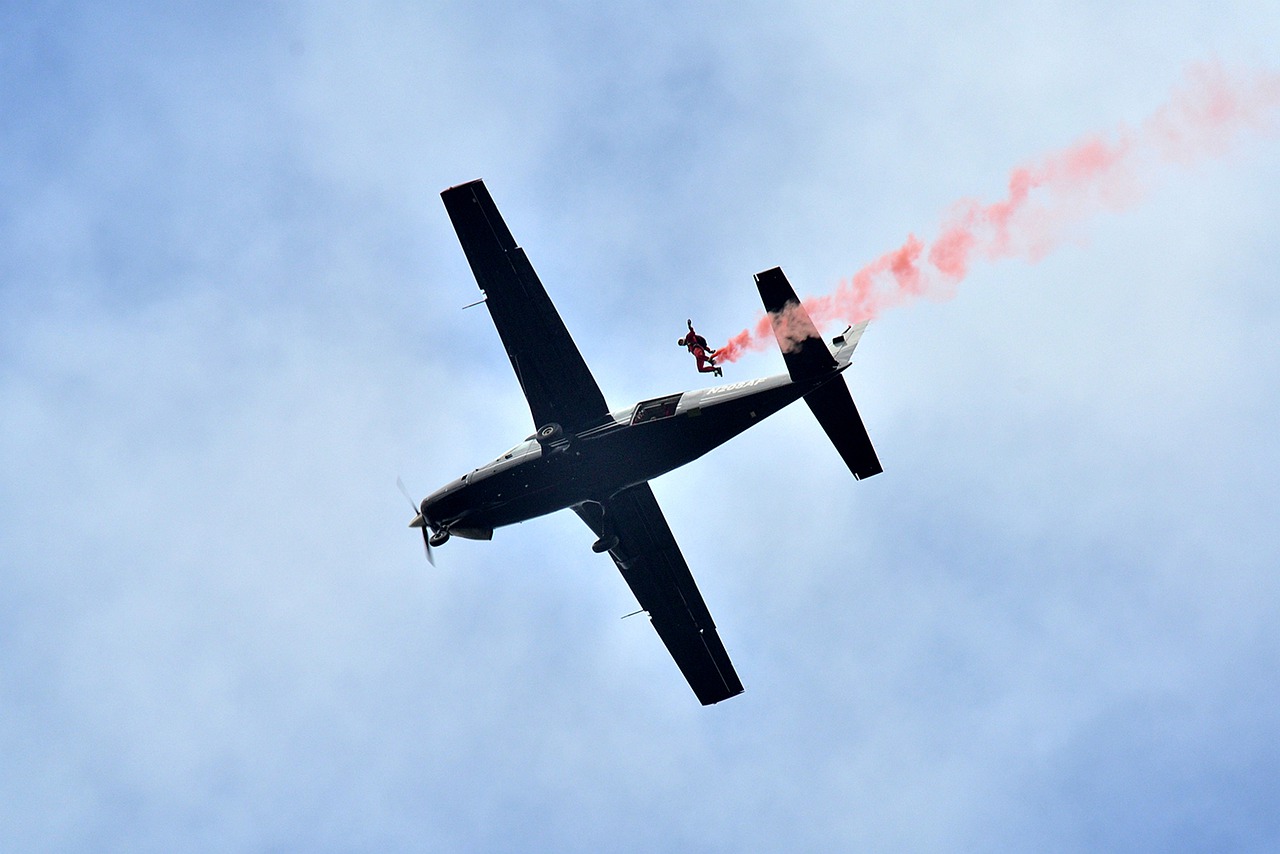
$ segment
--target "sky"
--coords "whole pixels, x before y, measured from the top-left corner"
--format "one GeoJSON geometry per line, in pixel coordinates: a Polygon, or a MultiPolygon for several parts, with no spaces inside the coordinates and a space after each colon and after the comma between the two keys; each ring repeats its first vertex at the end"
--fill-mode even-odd
{"type": "MultiPolygon", "coordinates": [[[[1090,208],[1042,254],[973,258],[962,281],[879,313],[846,376],[886,471],[855,483],[805,408],[795,406],[653,485],[745,686],[743,696],[701,708],[643,616],[610,560],[589,551],[594,535],[569,512],[499,530],[490,544],[451,540],[427,566],[396,476],[421,496],[524,439],[534,428],[505,355],[479,297],[438,195],[445,187],[483,177],[613,406],[713,383],[675,343],[688,317],[714,343],[752,326],[761,312],[751,274],[780,264],[802,296],[822,297],[913,235],[932,240],[963,200],[1000,201],[1014,171],[1095,134],[1111,141],[1158,110],[1198,64],[1239,75],[1279,73],[1280,18],[1271,2],[1076,4],[624,3],[6,4],[0,14],[0,847],[7,851],[1273,851],[1280,846],[1280,536],[1274,519],[1280,492],[1279,114],[1265,113],[1219,151],[1149,171],[1131,204],[1090,208]]],[[[750,351],[726,369],[725,382],[783,372],[773,347],[750,351]]]]}

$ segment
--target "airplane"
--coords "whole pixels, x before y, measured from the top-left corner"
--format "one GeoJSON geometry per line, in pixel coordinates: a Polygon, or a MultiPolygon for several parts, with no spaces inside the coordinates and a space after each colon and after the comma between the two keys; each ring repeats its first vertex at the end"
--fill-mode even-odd
{"type": "Polygon", "coordinates": [[[705,603],[648,482],[694,460],[803,397],[855,478],[880,474],[882,467],[842,375],[867,324],[852,326],[828,348],[779,267],[758,273],[754,279],[779,341],[788,373],[655,397],[621,409],[611,409],[524,252],[515,241],[482,180],[477,180],[442,191],[443,202],[529,405],[535,432],[505,453],[423,498],[410,527],[421,527],[428,558],[452,536],[489,541],[495,529],[571,508],[597,536],[591,550],[609,554],[701,704],[710,706],[744,691],[705,603]]]}

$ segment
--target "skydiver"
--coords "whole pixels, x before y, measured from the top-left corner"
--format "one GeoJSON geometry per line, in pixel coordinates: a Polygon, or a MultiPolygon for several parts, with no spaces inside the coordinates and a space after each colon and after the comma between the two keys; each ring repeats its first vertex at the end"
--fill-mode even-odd
{"type": "Polygon", "coordinates": [[[687,319],[688,332],[686,336],[681,338],[677,342],[679,346],[685,346],[694,356],[697,362],[697,371],[704,373],[712,372],[718,377],[723,377],[722,368],[717,366],[713,355],[718,351],[709,347],[706,339],[696,333],[692,325],[691,319],[687,319]]]}

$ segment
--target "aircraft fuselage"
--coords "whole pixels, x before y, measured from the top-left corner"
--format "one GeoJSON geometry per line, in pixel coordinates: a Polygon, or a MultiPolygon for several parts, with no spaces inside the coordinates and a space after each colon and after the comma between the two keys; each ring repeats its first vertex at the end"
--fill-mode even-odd
{"type": "Polygon", "coordinates": [[[542,441],[532,436],[500,457],[450,483],[423,499],[420,510],[432,528],[469,538],[488,539],[494,529],[592,501],[603,502],[624,489],[652,479],[692,461],[788,405],[839,374],[838,369],[817,380],[799,383],[784,374],[646,400],[626,409],[612,411],[604,422],[575,434],[542,441]]]}

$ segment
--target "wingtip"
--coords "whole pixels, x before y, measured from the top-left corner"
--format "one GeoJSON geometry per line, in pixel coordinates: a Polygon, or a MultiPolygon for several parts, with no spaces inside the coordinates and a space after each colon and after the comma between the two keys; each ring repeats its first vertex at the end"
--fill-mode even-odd
{"type": "Polygon", "coordinates": [[[440,192],[442,196],[449,193],[468,188],[474,187],[477,185],[483,186],[483,178],[478,178],[467,181],[449,187],[440,192]]]}

